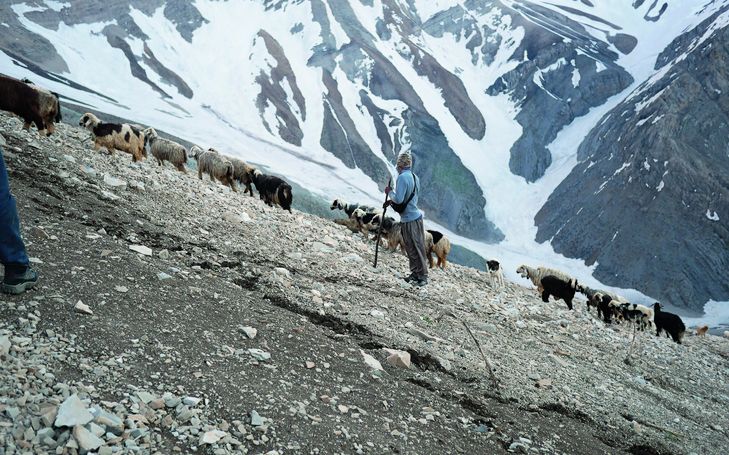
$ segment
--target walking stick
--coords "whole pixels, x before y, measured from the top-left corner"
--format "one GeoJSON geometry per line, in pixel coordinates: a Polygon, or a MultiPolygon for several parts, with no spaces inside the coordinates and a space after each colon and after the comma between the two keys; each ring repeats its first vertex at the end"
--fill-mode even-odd
{"type": "MultiPolygon", "coordinates": [[[[387,206],[385,206],[382,213],[380,222],[378,227],[376,245],[374,263],[373,267],[377,268],[378,252],[380,241],[382,226],[384,222],[387,206]]],[[[390,187],[391,183],[391,178],[389,178],[387,187],[390,187]]],[[[388,194],[386,194],[385,199],[385,204],[388,198],[388,194]]]]}

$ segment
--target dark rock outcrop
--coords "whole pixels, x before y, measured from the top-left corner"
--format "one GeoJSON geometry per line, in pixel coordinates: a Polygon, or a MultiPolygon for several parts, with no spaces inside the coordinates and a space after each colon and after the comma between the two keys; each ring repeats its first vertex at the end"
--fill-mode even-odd
{"type": "Polygon", "coordinates": [[[631,96],[608,113],[583,141],[578,152],[581,162],[557,188],[536,217],[538,242],[551,241],[556,251],[570,257],[583,258],[587,264],[597,264],[594,277],[609,285],[631,287],[670,304],[698,309],[709,299],[720,301],[729,300],[729,283],[726,279],[729,256],[729,100],[725,94],[729,92],[729,28],[720,29],[699,45],[700,39],[710,29],[714,16],[689,33],[671,43],[657,61],[659,66],[668,69],[660,80],[638,87],[631,96]]]}
{"type": "Polygon", "coordinates": [[[527,9],[515,4],[513,12],[514,24],[524,28],[526,36],[511,58],[520,61],[527,58],[515,68],[498,79],[486,92],[491,95],[506,93],[521,107],[516,119],[523,128],[522,136],[511,147],[510,170],[530,182],[535,181],[542,176],[551,163],[551,155],[547,147],[556,137],[558,132],[575,118],[586,114],[590,108],[601,104],[630,85],[634,81],[629,73],[614,63],[618,56],[603,41],[597,41],[578,23],[548,8],[532,4],[527,9]],[[598,68],[597,62],[601,62],[602,68],[598,68]],[[574,71],[580,76],[573,78],[574,71]]]}
{"type": "Polygon", "coordinates": [[[276,66],[271,68],[268,75],[262,68],[255,80],[262,89],[255,102],[264,125],[269,132],[277,135],[289,143],[300,146],[303,136],[298,117],[305,121],[306,111],[305,101],[285,53],[278,42],[264,30],[260,30],[258,35],[264,42],[266,50],[271,57],[276,61],[276,66]],[[275,115],[278,120],[278,125],[269,125],[263,114],[269,104],[275,107],[275,115]],[[287,94],[282,85],[284,78],[293,95],[293,100],[287,100],[287,94]],[[296,106],[297,113],[292,111],[292,106],[296,106]]]}

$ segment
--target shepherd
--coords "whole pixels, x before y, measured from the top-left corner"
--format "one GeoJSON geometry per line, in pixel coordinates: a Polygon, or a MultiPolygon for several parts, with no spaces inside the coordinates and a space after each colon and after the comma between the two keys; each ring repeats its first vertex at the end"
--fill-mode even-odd
{"type": "Polygon", "coordinates": [[[398,157],[396,166],[398,173],[395,190],[388,185],[385,189],[385,193],[388,198],[382,208],[390,206],[400,214],[402,236],[409,261],[410,274],[405,281],[419,287],[425,286],[428,282],[428,271],[423,220],[423,213],[417,206],[420,183],[418,178],[412,171],[412,155],[408,152],[402,152],[398,157]]]}

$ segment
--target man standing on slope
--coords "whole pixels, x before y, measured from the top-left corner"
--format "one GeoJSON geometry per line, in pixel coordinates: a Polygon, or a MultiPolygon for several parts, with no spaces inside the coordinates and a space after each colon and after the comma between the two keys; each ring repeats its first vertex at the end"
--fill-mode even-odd
{"type": "Polygon", "coordinates": [[[412,163],[412,155],[408,152],[402,152],[398,157],[396,166],[399,174],[397,178],[395,192],[389,186],[385,188],[385,193],[389,198],[383,206],[392,206],[394,210],[400,214],[401,224],[401,232],[409,262],[411,274],[404,280],[420,287],[425,286],[428,281],[428,270],[426,262],[426,257],[423,218],[423,213],[417,206],[420,181],[411,171],[412,163]]]}
{"type": "Polygon", "coordinates": [[[38,278],[37,273],[29,267],[29,261],[20,232],[20,227],[15,200],[10,192],[7,172],[5,167],[2,148],[0,148],[0,261],[4,267],[4,278],[0,287],[3,292],[13,294],[20,294],[34,286],[38,278]]]}

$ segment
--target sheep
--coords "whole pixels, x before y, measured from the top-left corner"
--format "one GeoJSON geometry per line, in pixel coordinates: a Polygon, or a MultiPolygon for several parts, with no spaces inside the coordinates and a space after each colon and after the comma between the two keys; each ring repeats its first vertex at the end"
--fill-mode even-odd
{"type": "Polygon", "coordinates": [[[352,217],[356,222],[357,229],[366,237],[368,237],[368,233],[374,230],[376,230],[379,225],[380,214],[383,212],[379,211],[366,212],[363,208],[357,208],[352,212],[352,217]]]}
{"type": "Polygon", "coordinates": [[[591,299],[597,302],[597,313],[598,317],[602,317],[603,321],[607,324],[611,323],[613,316],[618,316],[618,309],[621,303],[610,296],[610,295],[600,292],[596,292],[591,299]]]}
{"type": "Polygon", "coordinates": [[[439,232],[434,230],[427,230],[426,232],[430,234],[430,243],[428,243],[426,235],[426,253],[430,268],[434,268],[435,265],[431,254],[435,254],[437,258],[437,266],[444,270],[445,270],[447,263],[447,255],[450,253],[451,247],[450,241],[446,236],[439,232]]]}
{"type": "Polygon", "coordinates": [[[504,286],[503,272],[499,261],[491,259],[486,261],[486,268],[493,282],[495,281],[496,287],[500,288],[504,286]]]}
{"type": "Polygon", "coordinates": [[[358,204],[356,203],[350,204],[341,199],[334,199],[330,206],[331,210],[343,210],[348,217],[345,219],[335,219],[334,222],[345,226],[354,232],[361,232],[361,227],[353,215],[355,210],[361,209],[366,213],[372,213],[379,212],[379,210],[373,207],[362,204],[358,204]]]}
{"type": "Polygon", "coordinates": [[[557,270],[544,267],[533,268],[522,264],[517,270],[517,273],[521,275],[521,277],[530,279],[537,288],[540,295],[542,294],[543,290],[541,283],[541,279],[547,275],[551,275],[563,279],[563,281],[568,282],[573,278],[563,272],[557,270]]]}
{"type": "Polygon", "coordinates": [[[31,124],[35,124],[41,135],[49,136],[55,132],[55,123],[61,122],[61,109],[58,94],[51,92],[36,85],[29,81],[25,82],[8,76],[0,75],[0,110],[8,111],[21,117],[24,121],[23,129],[28,130],[31,124]]]}
{"type": "Polygon", "coordinates": [[[254,171],[257,169],[240,159],[228,156],[225,157],[233,164],[234,171],[233,178],[240,185],[245,187],[243,194],[249,193],[252,198],[254,196],[252,186],[253,181],[252,178],[254,171]]]}
{"type": "Polygon", "coordinates": [[[606,291],[593,289],[580,283],[577,287],[577,292],[581,293],[587,297],[587,301],[588,313],[591,307],[597,308],[600,302],[601,297],[599,298],[595,298],[595,295],[599,293],[600,294],[609,296],[611,299],[621,303],[628,303],[627,299],[619,295],[606,291]]]}
{"type": "Polygon", "coordinates": [[[268,206],[278,205],[292,213],[291,208],[293,195],[291,186],[281,178],[264,174],[259,170],[256,169],[252,175],[252,180],[261,198],[268,206]]]}
{"type": "Polygon", "coordinates": [[[542,293],[541,294],[543,302],[548,302],[550,295],[555,297],[555,299],[563,299],[567,305],[569,310],[573,309],[572,301],[576,292],[577,284],[577,280],[573,278],[567,280],[563,277],[549,274],[541,278],[540,285],[542,289],[542,293]]]}
{"type": "Polygon", "coordinates": [[[160,137],[154,128],[150,127],[143,131],[146,145],[148,146],[151,153],[155,158],[159,166],[163,166],[164,161],[169,161],[179,172],[187,173],[185,166],[188,160],[187,153],[187,149],[179,143],[160,137]]]}
{"type": "Polygon", "coordinates": [[[671,313],[662,311],[661,306],[659,302],[655,302],[653,305],[654,315],[654,321],[656,328],[656,337],[660,336],[661,332],[665,330],[672,338],[676,343],[681,344],[681,341],[686,331],[686,327],[681,319],[678,315],[671,313]]]}
{"type": "Polygon", "coordinates": [[[191,155],[196,159],[197,163],[199,180],[202,180],[202,174],[207,173],[212,181],[217,180],[230,187],[232,191],[237,192],[233,179],[233,167],[232,163],[212,149],[206,151],[194,144],[190,151],[191,155]]]}
{"type": "Polygon", "coordinates": [[[134,162],[142,161],[147,155],[145,147],[145,134],[137,127],[126,123],[120,124],[101,122],[93,113],[86,113],[79,119],[79,125],[84,127],[92,133],[92,137],[94,141],[94,149],[98,151],[101,147],[105,147],[113,156],[117,150],[131,154],[134,162]]]}
{"type": "MultiPolygon", "coordinates": [[[[404,241],[402,237],[401,226],[402,226],[400,222],[394,222],[393,218],[385,217],[386,222],[383,226],[383,233],[387,241],[388,247],[394,253],[399,245],[402,253],[406,255],[406,249],[404,241]],[[388,224],[387,220],[393,220],[392,226],[388,228],[388,224]]],[[[433,244],[433,234],[429,231],[425,231],[424,236],[426,251],[432,248],[433,244]]]]}
{"type": "Polygon", "coordinates": [[[373,207],[361,204],[350,204],[341,199],[334,199],[330,207],[331,210],[336,210],[334,209],[342,210],[346,213],[349,218],[352,218],[354,211],[358,209],[362,209],[366,213],[370,213],[378,211],[373,207]]]}
{"type": "Polygon", "coordinates": [[[620,303],[617,310],[624,320],[637,324],[638,329],[642,331],[651,326],[653,322],[654,316],[653,310],[643,305],[628,303],[620,303]]]}

